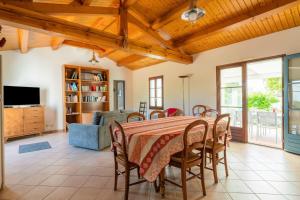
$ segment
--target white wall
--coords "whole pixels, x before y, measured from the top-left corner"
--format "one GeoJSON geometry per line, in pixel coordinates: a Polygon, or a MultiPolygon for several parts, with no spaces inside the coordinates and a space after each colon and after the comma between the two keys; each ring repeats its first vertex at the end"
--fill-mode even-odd
{"type": "Polygon", "coordinates": [[[190,110],[193,105],[198,104],[203,104],[215,107],[216,105],[216,66],[252,59],[265,57],[282,54],[291,54],[300,52],[300,44],[299,40],[300,32],[300,27],[299,27],[253,39],[212,50],[204,52],[194,56],[194,63],[187,65],[170,62],[163,63],[153,66],[134,71],[133,74],[133,92],[134,96],[133,103],[135,109],[137,109],[140,101],[148,101],[148,78],[153,76],[164,75],[164,98],[165,108],[170,107],[177,107],[182,108],[182,83],[178,76],[188,74],[193,74],[190,81],[190,89],[191,97],[190,110]]]}
{"type": "MultiPolygon", "coordinates": [[[[1,52],[2,57],[3,75],[3,85],[29,86],[40,87],[41,91],[41,104],[45,106],[46,110],[45,114],[46,130],[58,130],[63,129],[63,102],[62,89],[63,85],[62,80],[62,66],[65,64],[70,64],[88,66],[92,65],[87,61],[91,58],[92,52],[89,50],[65,46],[55,51],[48,47],[31,49],[27,54],[20,54],[19,51],[9,51],[1,52]]],[[[132,107],[132,71],[125,68],[116,66],[116,64],[110,60],[105,58],[106,59],[100,59],[100,63],[96,65],[110,70],[110,102],[111,100],[110,109],[113,109],[113,80],[126,80],[126,108],[131,109],[132,107]]]]}

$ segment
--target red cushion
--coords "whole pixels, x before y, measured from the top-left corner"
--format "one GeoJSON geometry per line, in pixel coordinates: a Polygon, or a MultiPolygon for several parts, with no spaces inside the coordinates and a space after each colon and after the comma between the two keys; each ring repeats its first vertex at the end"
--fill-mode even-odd
{"type": "Polygon", "coordinates": [[[177,111],[177,109],[175,108],[168,108],[167,111],[167,116],[169,117],[170,116],[174,116],[174,115],[177,111]]]}

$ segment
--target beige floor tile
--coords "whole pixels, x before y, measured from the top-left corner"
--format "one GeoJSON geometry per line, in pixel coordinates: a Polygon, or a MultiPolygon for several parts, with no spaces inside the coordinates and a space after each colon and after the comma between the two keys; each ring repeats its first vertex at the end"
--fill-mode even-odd
{"type": "Polygon", "coordinates": [[[257,194],[260,199],[263,200],[287,200],[287,198],[286,198],[282,195],[278,195],[264,194],[257,194]]]}
{"type": "Polygon", "coordinates": [[[250,194],[234,193],[229,193],[230,197],[234,200],[259,200],[259,198],[254,194],[250,194]]]}
{"type": "Polygon", "coordinates": [[[248,188],[246,184],[239,180],[227,180],[225,181],[221,181],[221,182],[223,186],[227,192],[238,193],[252,193],[250,189],[248,188]]]}
{"type": "Polygon", "coordinates": [[[295,184],[292,182],[278,182],[270,181],[269,183],[275,188],[282,194],[293,195],[300,195],[300,189],[299,189],[300,187],[295,184]]]}
{"type": "Polygon", "coordinates": [[[0,199],[3,200],[13,200],[18,199],[23,196],[30,191],[33,187],[34,186],[17,185],[12,185],[14,186],[4,187],[4,188],[0,193],[0,199]]]}
{"type": "Polygon", "coordinates": [[[57,188],[44,199],[47,200],[67,200],[71,198],[74,193],[78,190],[79,190],[78,188],[66,187],[59,187],[57,188]]]}
{"type": "Polygon", "coordinates": [[[85,184],[89,177],[87,176],[70,176],[65,179],[65,180],[60,186],[76,187],[80,187],[85,184]]]}
{"type": "Polygon", "coordinates": [[[41,183],[41,185],[50,186],[59,186],[69,177],[66,175],[53,175],[49,177],[45,180],[45,181],[41,183]]]}
{"type": "Polygon", "coordinates": [[[55,190],[55,187],[43,186],[37,186],[35,187],[20,199],[25,200],[41,200],[43,199],[54,190],[55,190]]]}
{"type": "Polygon", "coordinates": [[[101,191],[100,189],[92,188],[82,188],[76,192],[72,197],[71,199],[74,200],[93,200],[97,198],[101,191]]]}
{"type": "Polygon", "coordinates": [[[243,171],[237,170],[235,171],[234,171],[238,176],[241,180],[247,181],[258,180],[262,180],[264,179],[253,171],[243,171]]]}
{"type": "Polygon", "coordinates": [[[51,175],[45,174],[37,174],[30,176],[24,179],[17,184],[26,185],[38,185],[49,177],[51,175]]]}
{"type": "Polygon", "coordinates": [[[84,187],[88,187],[97,188],[102,189],[100,188],[105,188],[105,185],[109,182],[110,178],[108,177],[91,176],[90,176],[87,181],[83,186],[84,187]]]}
{"type": "Polygon", "coordinates": [[[245,181],[245,182],[250,189],[255,193],[272,194],[280,194],[274,187],[267,182],[265,181],[245,181]]]}
{"type": "Polygon", "coordinates": [[[294,195],[285,195],[285,197],[289,200],[299,200],[300,198],[300,196],[296,195],[298,196],[294,195]]]}

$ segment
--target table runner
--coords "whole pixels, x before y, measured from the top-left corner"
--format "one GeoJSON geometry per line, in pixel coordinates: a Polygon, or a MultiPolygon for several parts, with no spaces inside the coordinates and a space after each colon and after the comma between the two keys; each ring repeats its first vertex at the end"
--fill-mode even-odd
{"type": "MultiPolygon", "coordinates": [[[[175,116],[177,117],[162,118],[158,119],[126,123],[122,124],[127,139],[128,149],[128,160],[140,166],[140,174],[148,181],[152,182],[156,179],[160,172],[169,162],[172,155],[183,150],[183,139],[182,139],[185,127],[192,122],[199,119],[199,117],[187,116],[175,116]]],[[[195,142],[201,142],[204,134],[204,126],[193,129],[188,138],[188,143],[191,144],[195,142]]],[[[215,119],[206,117],[200,119],[207,121],[209,125],[208,132],[208,138],[212,138],[212,130],[215,119]]],[[[218,130],[225,130],[226,126],[226,122],[221,120],[218,130]]]]}

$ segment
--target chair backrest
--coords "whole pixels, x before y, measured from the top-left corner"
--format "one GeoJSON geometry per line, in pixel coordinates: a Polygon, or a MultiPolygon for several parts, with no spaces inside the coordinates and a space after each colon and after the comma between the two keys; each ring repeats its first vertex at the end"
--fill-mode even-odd
{"type": "Polygon", "coordinates": [[[163,118],[165,118],[165,113],[164,112],[159,110],[154,110],[156,111],[152,111],[150,114],[150,119],[163,118]]]}
{"type": "Polygon", "coordinates": [[[114,154],[115,157],[121,154],[125,157],[126,161],[128,161],[127,149],[125,133],[124,134],[124,130],[120,123],[115,120],[109,125],[110,136],[111,136],[112,147],[114,154]]]}
{"type": "Polygon", "coordinates": [[[196,105],[194,106],[193,106],[192,110],[193,116],[202,116],[204,112],[208,109],[208,107],[204,105],[196,105]]]}
{"type": "Polygon", "coordinates": [[[202,148],[202,157],[203,159],[205,154],[204,150],[206,146],[207,137],[208,129],[208,124],[206,121],[202,120],[197,120],[191,123],[185,128],[183,138],[184,148],[182,152],[182,159],[187,159],[188,157],[188,153],[193,151],[193,149],[199,149],[199,147],[202,148]],[[193,144],[188,145],[188,136],[193,132],[192,130],[197,127],[202,128],[204,127],[204,133],[203,137],[202,142],[198,142],[193,144]],[[198,145],[199,143],[200,145],[200,146],[198,145]]]}
{"type": "Polygon", "coordinates": [[[205,117],[213,117],[218,118],[216,117],[220,116],[220,114],[217,110],[213,109],[207,109],[205,112],[204,111],[202,116],[205,117]]]}
{"type": "Polygon", "coordinates": [[[147,102],[140,102],[139,111],[140,114],[145,115],[146,115],[147,109],[147,102]]]}
{"type": "Polygon", "coordinates": [[[132,112],[134,113],[130,113],[127,117],[127,122],[130,122],[131,118],[132,120],[133,121],[141,121],[145,120],[145,116],[142,114],[138,112],[132,112]]]}
{"type": "Polygon", "coordinates": [[[218,116],[214,123],[213,130],[213,148],[218,142],[219,144],[219,140],[222,138],[223,141],[225,146],[226,146],[228,133],[229,132],[230,124],[230,114],[223,114],[218,116]],[[225,126],[222,130],[218,129],[218,126],[220,122],[224,123],[225,120],[225,126]]]}

